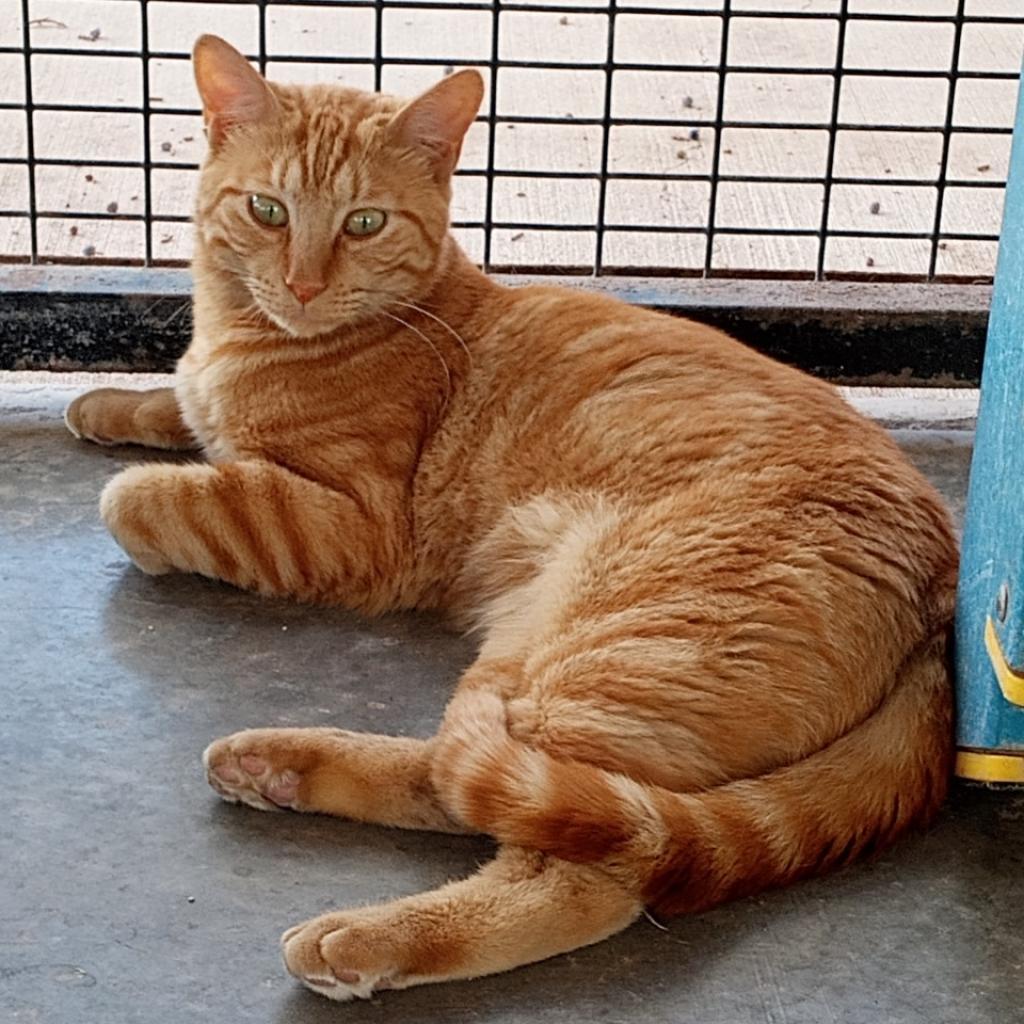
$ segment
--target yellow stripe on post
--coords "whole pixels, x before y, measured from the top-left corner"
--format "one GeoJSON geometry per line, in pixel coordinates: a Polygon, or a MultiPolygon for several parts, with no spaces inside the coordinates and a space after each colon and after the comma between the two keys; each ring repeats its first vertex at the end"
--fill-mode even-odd
{"type": "Polygon", "coordinates": [[[989,616],[986,621],[985,636],[985,644],[1002,693],[1006,700],[1018,706],[1024,707],[1024,676],[1016,672],[1009,664],[1004,654],[992,620],[989,616]]]}
{"type": "Polygon", "coordinates": [[[955,767],[955,776],[969,780],[993,783],[1012,783],[1024,785],[1024,752],[1020,755],[987,753],[961,750],[957,752],[955,767]]]}

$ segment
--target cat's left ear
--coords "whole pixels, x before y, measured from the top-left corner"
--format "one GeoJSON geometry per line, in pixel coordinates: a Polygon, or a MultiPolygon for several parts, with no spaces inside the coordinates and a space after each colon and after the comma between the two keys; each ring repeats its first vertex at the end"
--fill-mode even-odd
{"type": "Polygon", "coordinates": [[[483,77],[474,69],[464,69],[449,76],[408,104],[396,115],[390,130],[395,141],[399,145],[419,147],[427,153],[433,163],[437,181],[446,181],[453,171],[459,156],[464,136],[477,115],[484,93],[483,77]]]}

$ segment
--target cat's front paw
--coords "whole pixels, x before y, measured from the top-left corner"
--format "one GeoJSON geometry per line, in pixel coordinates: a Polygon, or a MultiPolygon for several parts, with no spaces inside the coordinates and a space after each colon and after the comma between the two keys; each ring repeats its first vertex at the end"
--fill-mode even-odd
{"type": "Polygon", "coordinates": [[[158,482],[160,466],[136,466],[123,471],[110,480],[104,488],[100,500],[101,516],[116,541],[142,571],[152,575],[160,575],[170,572],[173,566],[161,550],[157,525],[152,514],[155,503],[154,489],[158,482]]]}
{"type": "Polygon", "coordinates": [[[302,739],[289,735],[296,731],[283,729],[255,729],[242,731],[214,741],[205,750],[202,758],[209,784],[221,797],[230,802],[239,802],[260,810],[305,809],[302,797],[303,783],[310,767],[308,750],[303,749],[302,739]]]}
{"type": "Polygon", "coordinates": [[[130,440],[132,414],[140,398],[139,393],[120,389],[102,388],[84,393],[73,400],[64,412],[64,421],[70,432],[77,438],[106,446],[116,445],[130,440]]]}

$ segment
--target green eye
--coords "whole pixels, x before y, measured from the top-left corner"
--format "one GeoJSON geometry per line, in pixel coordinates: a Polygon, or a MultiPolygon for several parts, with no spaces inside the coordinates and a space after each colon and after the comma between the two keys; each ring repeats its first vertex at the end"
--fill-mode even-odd
{"type": "Polygon", "coordinates": [[[286,207],[281,202],[259,195],[252,195],[249,201],[250,209],[255,219],[262,224],[272,227],[284,227],[288,222],[288,213],[286,207]]]}
{"type": "Polygon", "coordinates": [[[386,212],[376,209],[368,208],[355,211],[348,216],[345,222],[345,232],[354,236],[367,236],[375,234],[381,230],[386,223],[387,217],[386,212]]]}

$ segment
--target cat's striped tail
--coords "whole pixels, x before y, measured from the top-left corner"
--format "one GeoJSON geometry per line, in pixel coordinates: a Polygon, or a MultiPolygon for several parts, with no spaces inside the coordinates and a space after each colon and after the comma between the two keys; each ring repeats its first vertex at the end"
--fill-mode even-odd
{"type": "Polygon", "coordinates": [[[946,630],[921,645],[905,662],[893,690],[876,711],[848,733],[807,758],[770,773],[698,792],[676,793],[580,762],[560,761],[508,735],[502,697],[483,688],[458,694],[450,707],[435,756],[433,778],[443,804],[467,824],[506,843],[538,849],[572,862],[604,864],[642,890],[645,904],[665,914],[693,911],[836,867],[888,845],[909,828],[927,823],[939,807],[947,789],[951,755],[951,699],[946,658],[946,630]]]}

